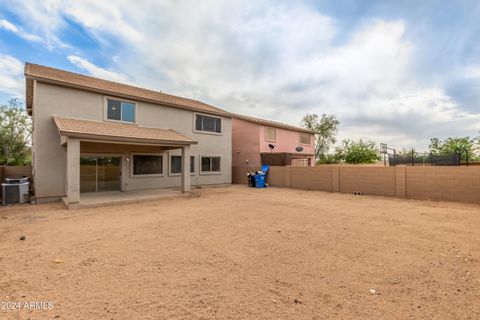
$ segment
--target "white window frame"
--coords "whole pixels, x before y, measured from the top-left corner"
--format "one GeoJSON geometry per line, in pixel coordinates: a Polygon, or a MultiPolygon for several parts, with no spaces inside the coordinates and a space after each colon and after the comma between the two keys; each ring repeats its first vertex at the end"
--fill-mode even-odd
{"type": "Polygon", "coordinates": [[[138,121],[138,103],[135,101],[130,100],[111,96],[104,96],[103,121],[112,122],[127,124],[136,125],[138,121]],[[135,121],[133,122],[120,120],[110,119],[108,117],[108,100],[115,100],[117,101],[130,103],[134,104],[135,108],[135,121]]]}
{"type": "Polygon", "coordinates": [[[211,114],[200,113],[194,112],[193,115],[193,132],[201,134],[221,135],[223,135],[224,129],[224,121],[223,117],[211,115],[211,114]],[[220,119],[221,125],[221,131],[220,133],[208,131],[204,131],[198,130],[196,128],[196,119],[197,115],[210,117],[213,118],[220,119]]]}
{"type": "Polygon", "coordinates": [[[223,160],[222,156],[218,155],[200,155],[198,156],[199,160],[198,159],[199,167],[198,168],[200,176],[201,175],[219,175],[223,174],[223,167],[222,160],[223,160]],[[202,158],[220,158],[220,171],[202,171],[202,158]]]}
{"type": "Polygon", "coordinates": [[[161,177],[165,176],[165,158],[166,158],[164,153],[149,153],[137,152],[133,152],[131,153],[130,154],[130,163],[129,167],[130,171],[130,178],[146,178],[157,177],[161,177]],[[161,156],[162,158],[162,173],[160,174],[134,174],[134,156],[161,156]]]}
{"type": "MultiPolygon", "coordinates": [[[[181,154],[171,153],[169,153],[168,158],[168,175],[171,176],[181,176],[181,173],[172,173],[171,170],[172,169],[171,162],[171,157],[174,156],[180,156],[181,158],[181,154]]],[[[194,157],[194,172],[190,172],[190,175],[192,176],[196,175],[197,169],[196,171],[195,159],[196,155],[190,155],[190,157],[194,157]]],[[[190,171],[190,167],[187,169],[190,171]]]]}
{"type": "Polygon", "coordinates": [[[304,145],[310,145],[308,146],[312,145],[312,134],[301,132],[299,132],[299,144],[304,145]],[[303,143],[301,140],[302,133],[303,134],[308,135],[310,138],[310,142],[308,143],[303,143]]]}
{"type": "Polygon", "coordinates": [[[277,140],[277,128],[270,126],[265,126],[265,141],[274,142],[278,141],[277,140]],[[270,128],[275,130],[275,139],[273,140],[268,138],[268,129],[270,128]]]}

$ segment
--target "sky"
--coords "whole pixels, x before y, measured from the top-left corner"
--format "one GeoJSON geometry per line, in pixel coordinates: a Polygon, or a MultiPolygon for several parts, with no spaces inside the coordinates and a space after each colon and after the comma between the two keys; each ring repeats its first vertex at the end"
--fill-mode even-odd
{"type": "Polygon", "coordinates": [[[24,62],[31,62],[199,100],[227,110],[299,126],[303,116],[308,113],[335,114],[341,123],[338,138],[373,140],[398,149],[415,147],[418,151],[426,150],[430,137],[478,136],[480,128],[480,2],[475,0],[431,0],[414,1],[366,0],[308,1],[261,0],[239,1],[233,0],[173,1],[159,0],[73,1],[51,0],[0,0],[0,103],[5,103],[10,96],[24,98],[25,82],[23,74],[24,62]]]}

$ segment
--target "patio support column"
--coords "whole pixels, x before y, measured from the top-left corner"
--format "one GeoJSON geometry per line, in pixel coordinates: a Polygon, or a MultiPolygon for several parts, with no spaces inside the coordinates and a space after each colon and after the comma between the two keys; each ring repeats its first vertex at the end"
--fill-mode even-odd
{"type": "Polygon", "coordinates": [[[68,138],[67,146],[66,167],[66,194],[68,204],[79,202],[80,200],[80,142],[78,139],[68,138]]]}
{"type": "Polygon", "coordinates": [[[182,166],[181,185],[181,189],[182,193],[186,193],[190,192],[190,146],[184,146],[182,149],[182,166]]]}

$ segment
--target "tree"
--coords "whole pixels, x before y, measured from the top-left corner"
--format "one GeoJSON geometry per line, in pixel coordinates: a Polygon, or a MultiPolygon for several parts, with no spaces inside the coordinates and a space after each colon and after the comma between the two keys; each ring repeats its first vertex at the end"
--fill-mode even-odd
{"type": "Polygon", "coordinates": [[[350,164],[355,164],[374,163],[381,159],[378,149],[375,142],[371,141],[364,142],[361,138],[357,143],[351,140],[343,140],[342,146],[336,148],[335,158],[336,158],[350,164]]]}
{"type": "Polygon", "coordinates": [[[326,158],[327,154],[330,149],[332,145],[336,143],[336,136],[338,132],[338,127],[340,123],[336,118],[335,115],[322,114],[320,118],[317,114],[308,114],[303,117],[301,124],[302,126],[315,132],[316,139],[315,150],[315,154],[316,158],[321,160],[326,158]]]}
{"type": "Polygon", "coordinates": [[[24,108],[20,100],[16,98],[12,98],[4,105],[0,106],[0,164],[26,165],[30,160],[30,146],[32,131],[31,121],[24,108]]]}
{"type": "Polygon", "coordinates": [[[461,152],[460,153],[463,161],[468,157],[470,159],[476,158],[479,156],[480,146],[480,137],[474,138],[473,139],[467,136],[468,137],[449,137],[442,141],[438,138],[431,138],[430,140],[429,151],[435,154],[449,154],[461,152]]]}

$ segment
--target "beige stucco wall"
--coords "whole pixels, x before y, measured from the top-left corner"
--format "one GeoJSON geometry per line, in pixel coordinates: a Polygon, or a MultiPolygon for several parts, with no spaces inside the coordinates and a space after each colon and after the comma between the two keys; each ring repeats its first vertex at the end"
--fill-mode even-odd
{"type": "MultiPolygon", "coordinates": [[[[103,94],[95,93],[43,83],[36,81],[34,85],[33,116],[34,131],[33,136],[33,159],[36,198],[61,197],[65,195],[65,175],[66,147],[60,145],[60,138],[56,127],[52,119],[52,115],[99,121],[104,121],[105,98],[103,94]]],[[[193,185],[230,184],[231,180],[232,149],[231,142],[231,119],[223,118],[222,122],[223,134],[219,135],[198,133],[194,132],[194,112],[170,107],[137,101],[137,124],[143,126],[173,129],[199,142],[191,147],[191,155],[196,156],[196,173],[190,177],[193,185]],[[199,173],[200,156],[218,156],[222,158],[221,166],[222,174],[204,175],[199,173]]],[[[122,165],[122,189],[127,190],[151,188],[176,187],[181,185],[180,176],[168,176],[168,153],[180,153],[180,150],[164,150],[159,148],[155,149],[164,154],[164,177],[152,177],[132,178],[130,174],[130,166],[126,161],[133,151],[151,152],[152,148],[135,146],[99,144],[95,146],[81,142],[81,152],[121,154],[123,158],[122,165]]]]}

